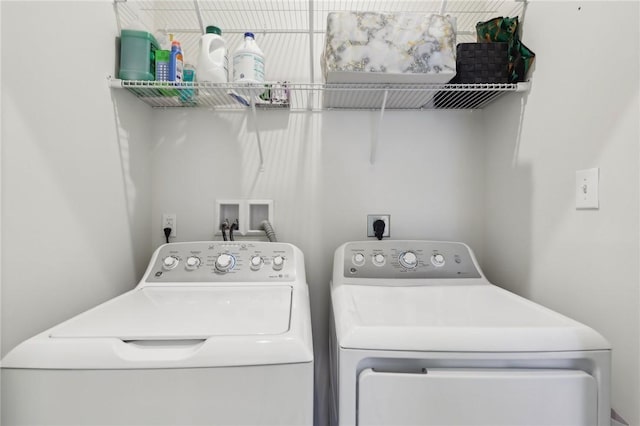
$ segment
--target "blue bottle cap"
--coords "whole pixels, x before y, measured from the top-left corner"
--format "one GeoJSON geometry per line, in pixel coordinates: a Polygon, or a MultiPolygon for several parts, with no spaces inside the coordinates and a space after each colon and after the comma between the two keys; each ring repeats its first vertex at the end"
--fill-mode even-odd
{"type": "Polygon", "coordinates": [[[255,39],[254,33],[250,32],[245,32],[244,35],[244,37],[250,37],[255,39]]]}

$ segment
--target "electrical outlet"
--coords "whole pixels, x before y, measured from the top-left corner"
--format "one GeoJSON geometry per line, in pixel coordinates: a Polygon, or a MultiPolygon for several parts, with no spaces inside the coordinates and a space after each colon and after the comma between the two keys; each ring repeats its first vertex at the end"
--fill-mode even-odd
{"type": "Polygon", "coordinates": [[[176,214],[174,213],[166,213],[162,215],[162,224],[161,229],[164,233],[164,229],[168,227],[171,228],[171,232],[170,237],[176,237],[177,233],[177,221],[176,214]]]}
{"type": "Polygon", "coordinates": [[[385,228],[383,233],[383,237],[390,237],[390,214],[382,214],[378,215],[374,214],[368,214],[367,217],[367,237],[375,237],[375,233],[374,230],[373,225],[376,220],[382,220],[385,224],[385,228]]]}

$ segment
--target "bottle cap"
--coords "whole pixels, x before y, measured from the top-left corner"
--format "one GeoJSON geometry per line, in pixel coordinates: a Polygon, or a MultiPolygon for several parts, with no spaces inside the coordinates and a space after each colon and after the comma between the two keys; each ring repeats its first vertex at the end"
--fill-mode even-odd
{"type": "Polygon", "coordinates": [[[250,32],[245,32],[244,35],[244,37],[250,37],[255,39],[254,33],[250,32]]]}
{"type": "Polygon", "coordinates": [[[216,26],[207,26],[206,28],[206,32],[207,34],[211,33],[219,35],[222,35],[222,32],[220,28],[216,26]]]}

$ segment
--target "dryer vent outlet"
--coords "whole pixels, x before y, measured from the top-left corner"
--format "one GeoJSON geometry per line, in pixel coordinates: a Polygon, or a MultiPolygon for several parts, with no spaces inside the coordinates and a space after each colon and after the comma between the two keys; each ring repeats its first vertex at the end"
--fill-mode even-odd
{"type": "Polygon", "coordinates": [[[367,237],[376,237],[375,233],[374,224],[377,220],[381,220],[385,223],[385,227],[382,236],[384,238],[390,238],[390,214],[367,214],[367,237]]]}

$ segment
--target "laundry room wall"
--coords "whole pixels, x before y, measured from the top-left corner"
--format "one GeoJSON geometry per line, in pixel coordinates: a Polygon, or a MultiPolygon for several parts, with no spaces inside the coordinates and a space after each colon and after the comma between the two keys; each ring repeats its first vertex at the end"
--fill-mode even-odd
{"type": "Polygon", "coordinates": [[[538,54],[530,93],[524,97],[524,113],[521,120],[522,105],[518,97],[505,99],[486,110],[486,234],[483,258],[486,275],[495,283],[594,327],[609,340],[613,347],[612,406],[630,425],[640,424],[639,391],[639,258],[639,115],[639,3],[619,1],[597,2],[586,1],[554,2],[531,1],[527,7],[523,42],[538,54]],[[596,210],[575,210],[575,171],[589,168],[600,168],[600,208],[596,210]],[[607,28],[615,30],[615,37],[606,36],[607,28]]]}
{"type": "Polygon", "coordinates": [[[2,201],[1,330],[2,356],[21,341],[61,321],[133,287],[143,272],[151,252],[148,150],[150,109],[138,109],[138,102],[128,94],[112,92],[107,83],[107,76],[114,73],[117,30],[112,1],[72,1],[1,1],[2,108],[1,112],[2,130],[2,201]]]}

